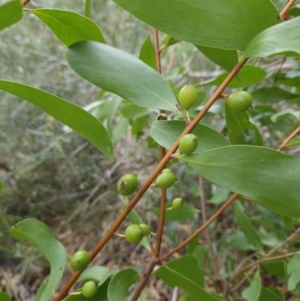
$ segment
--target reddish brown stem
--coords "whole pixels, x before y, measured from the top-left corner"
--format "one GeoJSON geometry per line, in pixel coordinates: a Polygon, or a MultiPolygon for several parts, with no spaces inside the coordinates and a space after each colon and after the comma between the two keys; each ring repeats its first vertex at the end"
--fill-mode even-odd
{"type": "Polygon", "coordinates": [[[281,151],[285,148],[286,148],[289,142],[295,137],[299,134],[300,134],[300,126],[299,126],[294,130],[296,131],[294,131],[286,138],[282,144],[278,149],[280,151],[281,151]]]}
{"type": "Polygon", "coordinates": [[[280,17],[283,19],[287,18],[286,17],[286,15],[291,8],[294,4],[297,1],[295,0],[292,0],[288,1],[288,2],[282,11],[281,10],[280,17]]]}
{"type": "MultiPolygon", "coordinates": [[[[128,205],[119,216],[111,227],[98,244],[92,251],[90,254],[91,262],[102,249],[113,235],[132,209],[140,199],[150,186],[157,176],[162,170],[170,159],[170,155],[174,153],[177,150],[180,139],[185,135],[191,132],[204,116],[217,99],[218,99],[223,91],[234,77],[239,71],[246,62],[248,60],[246,59],[237,64],[227,76],[223,82],[218,88],[196,117],[184,130],[173,145],[162,159],[154,170],[128,205]]],[[[81,273],[77,272],[71,277],[65,286],[62,290],[53,301],[59,301],[63,299],[67,294],[69,290],[79,277],[81,273]]]]}
{"type": "Polygon", "coordinates": [[[167,259],[191,242],[194,238],[205,230],[221,213],[233,203],[235,199],[239,197],[239,194],[235,193],[215,212],[197,231],[196,231],[184,241],[175,248],[171,250],[167,253],[161,257],[161,261],[163,261],[167,259]]]}

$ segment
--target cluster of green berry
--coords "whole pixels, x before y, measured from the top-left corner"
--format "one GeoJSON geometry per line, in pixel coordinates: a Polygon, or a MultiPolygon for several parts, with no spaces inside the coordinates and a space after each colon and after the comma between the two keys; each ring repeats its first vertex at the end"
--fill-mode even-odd
{"type": "MultiPolygon", "coordinates": [[[[231,94],[230,96],[226,97],[226,104],[233,110],[237,112],[244,112],[252,105],[253,99],[250,93],[243,91],[239,91],[231,94]]],[[[140,223],[142,224],[132,224],[127,227],[123,236],[130,243],[137,244],[143,239],[143,237],[151,235],[151,230],[148,224],[140,223]]],[[[128,173],[122,176],[117,183],[117,191],[126,198],[135,192],[138,186],[138,178],[133,174],[128,173]]],[[[193,85],[186,85],[180,91],[178,97],[179,102],[184,109],[188,111],[195,103],[197,98],[197,91],[193,85]]],[[[192,154],[198,148],[198,138],[193,134],[187,134],[182,137],[179,142],[179,150],[181,154],[188,155],[192,154]]],[[[73,270],[80,271],[86,268],[90,262],[90,256],[88,252],[84,250],[80,250],[71,257],[70,264],[73,270]]],[[[171,169],[165,168],[157,178],[156,181],[152,186],[156,186],[162,189],[167,189],[174,185],[176,178],[171,169]]],[[[89,298],[95,295],[98,289],[97,283],[93,281],[87,281],[83,286],[80,293],[85,297],[89,298]]],[[[182,198],[177,197],[172,202],[172,206],[166,210],[176,209],[175,210],[182,208],[184,202],[182,198]]],[[[167,115],[163,113],[159,115],[158,120],[167,120],[167,115]]]]}

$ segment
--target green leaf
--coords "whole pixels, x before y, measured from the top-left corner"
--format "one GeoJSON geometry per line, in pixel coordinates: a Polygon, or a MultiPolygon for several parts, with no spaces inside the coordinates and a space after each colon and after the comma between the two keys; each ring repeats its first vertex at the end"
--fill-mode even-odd
{"type": "Polygon", "coordinates": [[[83,41],[73,45],[66,51],[66,57],[71,67],[82,77],[104,90],[112,92],[133,103],[140,106],[155,109],[160,109],[176,111],[176,107],[177,101],[171,89],[163,79],[161,75],[138,59],[125,52],[104,44],[88,41],[83,41]]]}
{"type": "MultiPolygon", "coordinates": [[[[171,120],[171,121],[164,120],[154,121],[151,127],[150,136],[159,144],[164,147],[168,149],[172,146],[184,129],[185,129],[186,125],[184,121],[171,120]]],[[[224,136],[213,129],[207,126],[202,124],[198,124],[192,132],[194,134],[198,137],[199,141],[198,147],[195,152],[200,152],[219,147],[223,146],[227,146],[229,143],[224,136]]]]}
{"type": "Polygon", "coordinates": [[[135,270],[131,268],[126,269],[122,270],[121,271],[115,274],[110,282],[108,289],[108,300],[111,301],[127,301],[126,295],[129,288],[132,285],[140,279],[141,275],[135,270]]]}
{"type": "Polygon", "coordinates": [[[179,156],[178,159],[184,161],[192,168],[207,179],[231,191],[236,192],[280,214],[295,217],[300,217],[299,183],[300,173],[300,160],[286,154],[281,153],[272,149],[255,146],[227,146],[187,156],[179,156]]]}
{"type": "Polygon", "coordinates": [[[245,289],[242,293],[242,297],[248,301],[258,301],[261,293],[261,287],[262,287],[260,275],[259,270],[257,270],[251,282],[249,287],[245,289]]]}
{"type": "Polygon", "coordinates": [[[2,30],[7,27],[17,22],[22,19],[22,5],[20,0],[13,0],[7,2],[0,6],[0,30],[2,30]]]}
{"type": "Polygon", "coordinates": [[[225,70],[230,72],[233,68],[238,62],[238,56],[237,51],[233,50],[227,50],[223,49],[215,48],[200,46],[196,46],[205,56],[213,62],[221,67],[225,70]]]}
{"type": "Polygon", "coordinates": [[[264,57],[277,54],[283,54],[293,56],[300,55],[300,34],[299,30],[300,24],[300,16],[293,19],[271,27],[261,32],[255,37],[253,39],[246,48],[245,52],[243,57],[264,57]]]}
{"type": "Polygon", "coordinates": [[[237,222],[241,228],[245,236],[254,248],[254,249],[258,251],[262,254],[264,254],[264,251],[262,243],[255,229],[250,224],[248,216],[246,216],[246,214],[242,212],[240,202],[236,202],[234,205],[234,215],[237,222]]]}
{"type": "Polygon", "coordinates": [[[27,101],[44,111],[72,129],[87,139],[100,151],[109,158],[113,158],[113,149],[111,140],[105,128],[97,119],[80,107],[54,95],[36,88],[19,83],[2,80],[0,80],[0,89],[10,93],[27,101]]]}
{"type": "Polygon", "coordinates": [[[105,41],[101,30],[94,21],[84,16],[73,11],[62,10],[54,9],[46,9],[34,9],[30,10],[33,14],[37,16],[41,21],[47,25],[59,40],[68,47],[77,42],[85,40],[89,40],[96,41],[101,43],[105,43],[105,41]]]}
{"type": "Polygon", "coordinates": [[[139,59],[149,66],[155,70],[156,70],[156,63],[155,50],[151,40],[151,34],[149,34],[143,43],[140,50],[139,59]]]}
{"type": "Polygon", "coordinates": [[[289,276],[288,281],[288,289],[291,290],[295,289],[297,285],[300,281],[300,255],[296,255],[291,259],[289,261],[287,267],[287,272],[289,276]]]}
{"type": "Polygon", "coordinates": [[[10,232],[12,236],[16,239],[21,240],[25,240],[29,241],[34,244],[45,257],[49,263],[51,268],[50,275],[48,280],[47,285],[43,291],[40,300],[43,301],[48,301],[53,295],[54,291],[58,285],[63,274],[66,261],[67,257],[66,252],[63,246],[54,236],[51,230],[48,226],[41,222],[37,220],[33,219],[27,219],[18,223],[11,228],[10,232]]]}
{"type": "Polygon", "coordinates": [[[213,193],[212,197],[206,202],[213,204],[220,205],[218,204],[222,203],[227,200],[229,192],[228,190],[217,186],[213,185],[213,193]]]}
{"type": "Polygon", "coordinates": [[[261,264],[262,268],[270,274],[283,279],[286,277],[286,265],[285,261],[281,260],[273,260],[275,261],[265,262],[261,264]]]}
{"type": "Polygon", "coordinates": [[[166,265],[162,266],[153,273],[155,275],[162,279],[168,286],[172,287],[179,286],[191,294],[196,300],[215,301],[219,301],[219,299],[206,292],[203,288],[204,277],[204,273],[198,266],[197,259],[193,256],[188,254],[176,259],[169,262],[166,265]]]}
{"type": "Polygon", "coordinates": [[[108,102],[107,111],[107,116],[106,114],[107,122],[107,127],[108,133],[112,136],[113,129],[112,127],[113,119],[123,99],[116,95],[113,95],[112,99],[108,102]]]}
{"type": "Polygon", "coordinates": [[[287,108],[287,109],[281,111],[271,116],[271,118],[272,122],[276,123],[281,120],[285,118],[285,117],[290,115],[296,118],[296,120],[297,122],[300,118],[300,111],[295,110],[291,108],[287,108]]]}
{"type": "Polygon", "coordinates": [[[121,103],[123,104],[120,106],[120,111],[123,116],[129,119],[134,119],[148,115],[149,111],[149,110],[133,104],[129,102],[125,103],[121,103]]]}
{"type": "MultiPolygon", "coordinates": [[[[240,71],[237,76],[235,76],[229,84],[228,87],[235,88],[243,87],[247,87],[258,83],[264,79],[266,77],[267,73],[265,70],[258,67],[249,65],[245,65],[240,71]]],[[[228,75],[228,72],[226,72],[221,74],[215,78],[202,83],[200,84],[204,86],[206,85],[211,86],[219,86],[225,79],[228,75]]]]}
{"type": "Polygon", "coordinates": [[[263,145],[263,138],[255,124],[251,123],[248,116],[247,112],[237,112],[233,110],[225,103],[225,116],[230,142],[233,144],[246,144],[259,145],[263,145]]]}
{"type": "Polygon", "coordinates": [[[300,146],[300,136],[294,139],[288,143],[288,146],[300,146]]]}
{"type": "Polygon", "coordinates": [[[175,38],[197,45],[216,48],[244,50],[249,42],[259,33],[263,30],[278,23],[280,18],[279,13],[271,1],[251,0],[240,2],[240,0],[232,0],[228,1],[218,0],[209,1],[203,0],[170,0],[166,1],[154,0],[145,0],[141,1],[131,0],[113,0],[123,8],[144,22],[157,29],[175,38]]]}
{"type": "Polygon", "coordinates": [[[4,292],[1,291],[0,294],[0,300],[3,301],[10,301],[11,300],[9,296],[9,295],[4,292]]]}
{"type": "MultiPolygon", "coordinates": [[[[170,222],[175,221],[179,221],[187,219],[192,218],[199,212],[199,210],[192,206],[188,204],[184,203],[180,210],[174,210],[176,209],[166,211],[165,219],[170,222]]],[[[159,215],[160,213],[160,208],[156,207],[154,207],[153,210],[155,214],[159,215]]]]}
{"type": "Polygon", "coordinates": [[[298,95],[296,94],[290,93],[290,92],[277,87],[272,87],[268,88],[262,88],[255,91],[251,93],[254,99],[262,103],[272,103],[279,102],[283,100],[290,100],[298,97],[298,95]]]}
{"type": "Polygon", "coordinates": [[[84,270],[78,279],[77,282],[85,283],[86,282],[92,280],[98,283],[98,286],[100,286],[110,277],[116,273],[116,271],[111,271],[106,268],[107,267],[100,266],[94,266],[84,270]]]}
{"type": "Polygon", "coordinates": [[[271,287],[266,288],[265,286],[261,286],[261,293],[259,299],[259,301],[265,301],[269,300],[276,301],[284,301],[281,296],[280,294],[277,290],[276,288],[276,294],[274,291],[275,287],[274,289],[269,288],[271,287]]]}

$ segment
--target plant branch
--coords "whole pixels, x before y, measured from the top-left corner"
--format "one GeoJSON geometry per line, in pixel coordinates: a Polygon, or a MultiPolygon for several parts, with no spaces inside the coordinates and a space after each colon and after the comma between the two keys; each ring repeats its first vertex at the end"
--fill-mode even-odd
{"type": "Polygon", "coordinates": [[[196,236],[204,231],[220,214],[228,207],[233,203],[235,199],[239,197],[239,194],[235,193],[215,212],[201,227],[200,227],[190,236],[184,241],[176,247],[165,254],[161,257],[161,261],[163,261],[167,259],[173,255],[175,253],[184,247],[192,241],[196,236]]]}
{"type": "Polygon", "coordinates": [[[23,6],[27,5],[26,4],[30,2],[30,0],[23,0],[22,3],[23,6]]]}
{"type": "MultiPolygon", "coordinates": [[[[159,257],[161,245],[164,226],[165,220],[166,198],[166,189],[162,189],[161,191],[160,206],[160,212],[158,225],[157,230],[156,241],[154,253],[154,257],[157,258],[159,257]]],[[[154,29],[153,32],[154,45],[156,62],[156,68],[158,73],[161,73],[161,59],[159,49],[159,34],[157,29],[154,29]]],[[[166,154],[166,150],[165,148],[161,146],[160,149],[160,155],[162,160],[165,156],[166,154]]],[[[164,113],[164,111],[160,109],[160,113],[164,113]]]]}
{"type": "Polygon", "coordinates": [[[160,262],[159,261],[158,259],[152,259],[152,260],[149,264],[146,271],[143,275],[142,279],[136,288],[136,289],[132,298],[131,301],[137,301],[139,296],[146,284],[155,266],[156,265],[160,262]]]}
{"type": "MultiPolygon", "coordinates": [[[[219,97],[230,82],[243,66],[246,63],[247,59],[246,59],[239,62],[230,72],[222,83],[214,93],[195,118],[183,131],[176,141],[163,158],[130,202],[124,209],[108,231],[101,240],[95,248],[90,252],[91,262],[102,249],[114,234],[114,233],[125,219],[129,213],[140,199],[143,195],[148,189],[157,176],[162,170],[170,159],[170,155],[174,153],[177,149],[179,144],[180,139],[185,135],[191,132],[205,115],[210,108],[219,97]]],[[[68,293],[68,292],[80,275],[82,271],[73,274],[73,275],[54,300],[55,301],[59,301],[63,299],[68,293]]],[[[232,199],[229,199],[220,209],[225,205],[229,206],[231,202],[228,202],[232,199]]],[[[210,223],[213,221],[209,218],[208,222],[210,223]]],[[[165,257],[166,258],[170,257],[173,253],[165,257]]],[[[235,198],[239,195],[235,194],[235,198]]],[[[177,247],[174,252],[174,254],[177,250],[177,247]]],[[[219,215],[213,215],[216,217],[219,215]]]]}
{"type": "Polygon", "coordinates": [[[294,131],[286,138],[282,144],[278,149],[280,151],[281,151],[286,148],[289,142],[295,137],[299,134],[300,134],[300,125],[294,130],[296,131],[294,131]]]}
{"type": "Polygon", "coordinates": [[[294,4],[297,1],[295,0],[292,0],[288,1],[288,2],[281,12],[280,15],[281,18],[284,19],[286,18],[286,15],[291,8],[294,4]]]}
{"type": "Polygon", "coordinates": [[[93,0],[85,0],[85,16],[88,18],[90,18],[91,10],[91,1],[93,0]]]}

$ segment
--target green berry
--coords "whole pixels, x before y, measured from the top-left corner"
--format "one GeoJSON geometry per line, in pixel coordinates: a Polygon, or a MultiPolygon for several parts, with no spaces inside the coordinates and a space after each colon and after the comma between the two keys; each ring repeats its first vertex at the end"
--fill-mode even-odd
{"type": "Polygon", "coordinates": [[[162,173],[157,177],[156,184],[158,187],[163,189],[171,187],[174,183],[175,183],[176,179],[175,175],[170,171],[171,172],[164,172],[162,173]]]}
{"type": "Polygon", "coordinates": [[[173,209],[180,209],[183,205],[183,199],[181,198],[176,198],[172,201],[172,205],[173,209]]]}
{"type": "Polygon", "coordinates": [[[162,173],[167,173],[171,172],[172,174],[172,170],[167,168],[163,170],[162,173]]]}
{"type": "Polygon", "coordinates": [[[151,231],[149,225],[145,224],[139,224],[139,225],[142,230],[143,235],[150,235],[151,231]]]}
{"type": "Polygon", "coordinates": [[[187,154],[187,155],[192,153],[197,149],[198,143],[198,137],[193,134],[186,134],[188,135],[184,135],[180,140],[179,145],[179,149],[182,154],[187,154]]]}
{"type": "Polygon", "coordinates": [[[178,97],[179,102],[183,108],[184,108],[187,110],[192,106],[193,106],[197,99],[197,92],[196,88],[192,85],[185,85],[180,91],[178,97]]]}
{"type": "Polygon", "coordinates": [[[73,270],[78,271],[82,270],[86,268],[90,262],[90,256],[88,252],[84,250],[79,250],[81,251],[78,251],[74,254],[72,256],[70,260],[70,264],[73,270]]]}
{"type": "Polygon", "coordinates": [[[130,195],[137,189],[138,183],[137,177],[133,174],[129,174],[129,173],[124,175],[118,180],[117,185],[117,189],[120,194],[124,196],[128,196],[130,195]]]}
{"type": "Polygon", "coordinates": [[[132,224],[127,227],[125,231],[125,239],[129,242],[134,244],[138,243],[142,240],[143,236],[143,232],[142,228],[138,225],[136,224],[132,224]]]}
{"type": "Polygon", "coordinates": [[[233,111],[242,112],[246,111],[252,104],[253,100],[253,98],[251,94],[247,92],[243,91],[233,92],[227,99],[226,102],[228,105],[233,111]]]}
{"type": "Polygon", "coordinates": [[[93,281],[87,281],[83,286],[81,292],[84,297],[89,298],[93,296],[97,293],[98,288],[97,284],[93,281]]]}

